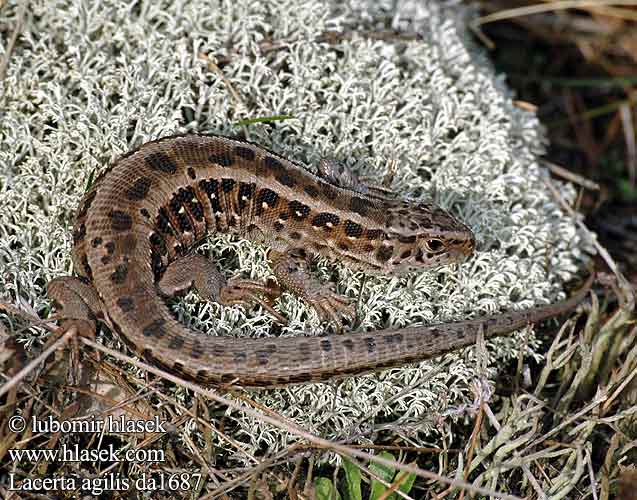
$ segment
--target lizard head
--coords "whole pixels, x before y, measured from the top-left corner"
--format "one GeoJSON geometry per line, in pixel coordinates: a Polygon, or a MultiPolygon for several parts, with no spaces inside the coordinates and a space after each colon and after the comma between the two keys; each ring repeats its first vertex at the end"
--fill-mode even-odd
{"type": "Polygon", "coordinates": [[[470,228],[443,209],[433,204],[406,202],[394,202],[385,206],[383,237],[376,241],[377,246],[374,257],[381,271],[390,274],[400,274],[463,261],[474,253],[475,245],[475,238],[470,228]]]}

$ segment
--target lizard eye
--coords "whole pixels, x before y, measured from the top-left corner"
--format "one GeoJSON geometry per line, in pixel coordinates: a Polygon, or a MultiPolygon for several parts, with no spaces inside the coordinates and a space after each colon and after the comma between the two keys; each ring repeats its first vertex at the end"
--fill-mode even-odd
{"type": "Polygon", "coordinates": [[[445,247],[444,243],[441,240],[437,239],[430,239],[425,241],[425,245],[427,248],[427,250],[433,253],[438,253],[442,251],[445,247]]]}

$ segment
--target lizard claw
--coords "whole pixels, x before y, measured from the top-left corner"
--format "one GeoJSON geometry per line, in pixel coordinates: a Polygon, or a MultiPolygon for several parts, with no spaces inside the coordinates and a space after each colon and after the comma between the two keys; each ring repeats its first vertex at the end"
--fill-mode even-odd
{"type": "Polygon", "coordinates": [[[265,284],[255,280],[239,279],[228,280],[228,283],[220,289],[218,302],[223,305],[243,305],[256,303],[262,306],[266,310],[280,323],[286,325],[288,320],[272,307],[273,301],[281,295],[281,289],[275,282],[269,281],[265,284]]]}
{"type": "Polygon", "coordinates": [[[330,323],[334,323],[338,332],[343,331],[343,319],[353,320],[355,316],[355,308],[342,296],[332,291],[328,287],[324,286],[308,293],[304,298],[316,311],[321,321],[326,321],[330,323]]]}

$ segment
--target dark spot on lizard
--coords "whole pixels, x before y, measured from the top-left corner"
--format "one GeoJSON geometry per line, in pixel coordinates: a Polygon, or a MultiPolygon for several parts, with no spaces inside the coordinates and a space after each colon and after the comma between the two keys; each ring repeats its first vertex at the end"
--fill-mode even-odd
{"type": "Polygon", "coordinates": [[[300,361],[308,361],[312,359],[312,350],[307,342],[303,342],[298,345],[298,349],[300,361]]]}
{"type": "Polygon", "coordinates": [[[342,342],[343,346],[348,350],[352,351],[354,348],[354,342],[350,339],[344,339],[342,342]]]}
{"type": "Polygon", "coordinates": [[[171,340],[168,346],[171,350],[172,349],[178,350],[182,348],[184,344],[185,343],[183,338],[179,336],[174,336],[171,340]]]}
{"type": "Polygon", "coordinates": [[[199,182],[199,186],[207,195],[215,194],[218,186],[218,181],[215,179],[204,179],[199,182]]]}
{"type": "Polygon", "coordinates": [[[140,208],[140,214],[144,217],[148,219],[150,218],[150,214],[146,208],[142,208],[141,210],[140,208]]]}
{"type": "Polygon", "coordinates": [[[274,221],[273,228],[277,231],[281,231],[284,229],[284,225],[281,223],[277,221],[275,223],[274,221]]]}
{"type": "Polygon", "coordinates": [[[278,175],[275,176],[275,179],[283,185],[289,187],[293,188],[292,187],[296,186],[297,181],[296,180],[292,175],[285,171],[281,171],[278,175]]]}
{"type": "Polygon", "coordinates": [[[209,179],[200,181],[199,185],[204,191],[208,196],[213,213],[218,214],[216,213],[221,212],[221,206],[217,194],[219,183],[216,179],[209,179]]]}
{"type": "Polygon", "coordinates": [[[374,338],[372,337],[368,337],[364,339],[367,345],[367,349],[368,353],[372,353],[375,352],[376,348],[376,343],[374,338]]]}
{"type": "Polygon", "coordinates": [[[164,153],[160,152],[155,152],[157,153],[152,153],[145,157],[145,160],[151,169],[161,172],[169,174],[174,174],[177,169],[177,165],[169,156],[164,153]]]}
{"type": "Polygon", "coordinates": [[[233,165],[233,159],[228,152],[223,152],[210,155],[208,158],[211,163],[217,164],[223,167],[229,167],[233,165]]]}
{"type": "Polygon", "coordinates": [[[378,229],[368,229],[365,234],[365,237],[370,240],[384,239],[385,235],[384,231],[378,229]]]}
{"type": "Polygon", "coordinates": [[[247,161],[254,161],[255,157],[255,153],[253,149],[247,147],[241,146],[237,146],[234,151],[237,156],[247,161]]]}
{"type": "Polygon", "coordinates": [[[116,266],[114,271],[110,277],[112,281],[116,284],[123,284],[127,278],[128,268],[127,264],[120,264],[116,266]]]}
{"type": "Polygon", "coordinates": [[[110,241],[105,244],[105,248],[106,248],[108,254],[111,255],[114,253],[115,247],[115,243],[112,241],[110,241]]]}
{"type": "Polygon", "coordinates": [[[143,329],[142,334],[146,337],[152,337],[161,338],[165,336],[167,332],[165,328],[165,321],[163,318],[159,318],[148,325],[143,329]]]}
{"type": "Polygon", "coordinates": [[[237,363],[245,363],[247,360],[247,355],[246,353],[241,351],[238,351],[234,353],[234,361],[237,363]]]}
{"type": "Polygon", "coordinates": [[[328,339],[324,339],[320,341],[320,345],[321,349],[325,352],[330,352],[332,349],[332,344],[330,340],[328,339]]]}
{"type": "Polygon", "coordinates": [[[278,194],[267,188],[265,188],[260,190],[257,196],[256,201],[256,211],[257,215],[261,215],[264,210],[264,204],[271,209],[276,207],[278,200],[278,194]]]}
{"type": "Polygon", "coordinates": [[[316,227],[323,227],[329,230],[333,227],[338,225],[341,222],[338,216],[334,214],[326,212],[317,214],[312,221],[312,225],[316,227]]]}
{"type": "Polygon", "coordinates": [[[179,227],[179,231],[182,233],[188,232],[192,232],[193,230],[190,219],[186,212],[185,208],[182,209],[183,205],[181,201],[180,193],[179,192],[174,195],[169,204],[171,212],[176,220],[179,227]]]}
{"type": "Polygon", "coordinates": [[[368,211],[371,207],[371,203],[367,200],[359,197],[353,196],[350,202],[350,209],[355,212],[363,216],[367,214],[368,211]]]}
{"type": "Polygon", "coordinates": [[[416,236],[414,235],[406,236],[402,235],[398,237],[398,241],[404,243],[414,243],[416,240],[416,236]]]}
{"type": "Polygon", "coordinates": [[[351,248],[347,243],[343,242],[339,242],[337,245],[337,247],[342,251],[346,251],[344,252],[350,251],[351,248]]]}
{"type": "Polygon", "coordinates": [[[113,230],[118,232],[130,230],[132,226],[132,220],[131,216],[127,213],[119,210],[111,210],[110,214],[112,226],[113,230]]]}
{"type": "Polygon", "coordinates": [[[229,193],[233,190],[236,183],[234,179],[224,178],[221,183],[222,189],[225,193],[229,193]]]}
{"type": "Polygon", "coordinates": [[[411,256],[411,250],[405,250],[400,256],[401,259],[405,259],[411,256]]]}
{"type": "Polygon", "coordinates": [[[155,278],[155,281],[159,281],[160,278],[165,270],[165,266],[162,260],[160,253],[155,248],[151,252],[151,269],[155,278]]]}
{"type": "Polygon", "coordinates": [[[418,249],[415,258],[415,260],[422,263],[423,261],[423,251],[422,249],[418,249]]]}
{"type": "Polygon", "coordinates": [[[261,365],[263,366],[268,364],[269,363],[269,359],[270,353],[266,350],[257,350],[256,352],[257,362],[261,365]]]}
{"type": "Polygon", "coordinates": [[[195,341],[193,344],[192,348],[190,353],[192,358],[199,359],[203,356],[204,349],[203,348],[203,344],[199,341],[195,341]]]}
{"type": "Polygon", "coordinates": [[[403,338],[402,334],[396,333],[397,334],[392,334],[386,335],[383,337],[385,341],[385,343],[389,345],[402,343],[403,339],[403,338]]]}
{"type": "Polygon", "coordinates": [[[393,246],[389,246],[381,245],[378,249],[376,255],[377,259],[382,262],[385,262],[390,259],[393,254],[394,247],[393,246]]]}
{"type": "Polygon", "coordinates": [[[266,156],[263,161],[266,168],[270,170],[274,174],[276,175],[284,171],[283,165],[280,161],[275,158],[271,156],[266,156]]]}
{"type": "Polygon", "coordinates": [[[131,187],[126,190],[126,197],[130,200],[134,201],[138,201],[143,199],[147,196],[151,186],[152,180],[147,177],[139,177],[131,187]]]}
{"type": "Polygon", "coordinates": [[[345,234],[349,237],[358,238],[362,235],[363,231],[362,226],[350,220],[345,220],[345,234]]]}
{"type": "Polygon", "coordinates": [[[253,183],[245,183],[241,182],[239,186],[238,197],[238,207],[242,210],[249,205],[250,201],[253,197],[257,186],[253,183]]]}
{"type": "Polygon", "coordinates": [[[305,185],[303,189],[310,197],[315,199],[319,197],[319,192],[317,188],[313,185],[305,185]]]}
{"type": "Polygon", "coordinates": [[[196,172],[194,168],[192,167],[188,167],[187,172],[188,176],[192,179],[196,179],[196,172]]]}
{"type": "Polygon", "coordinates": [[[186,191],[189,195],[192,194],[185,202],[186,205],[189,211],[192,215],[197,221],[204,221],[204,212],[203,207],[198,197],[190,187],[186,191]]]}
{"type": "Polygon", "coordinates": [[[130,312],[134,309],[134,305],[133,301],[131,297],[123,296],[119,298],[118,298],[116,303],[119,308],[124,312],[130,312]]]}
{"type": "Polygon", "coordinates": [[[289,201],[289,207],[293,218],[299,221],[305,219],[309,215],[311,211],[310,207],[299,202],[295,200],[289,201]]]}
{"type": "Polygon", "coordinates": [[[157,233],[152,233],[149,238],[150,243],[154,248],[158,250],[161,255],[166,255],[167,251],[166,241],[157,233]]]}
{"type": "Polygon", "coordinates": [[[302,234],[296,231],[294,231],[290,233],[290,238],[295,240],[299,240],[302,239],[302,234]]]}
{"type": "Polygon", "coordinates": [[[170,221],[167,210],[163,206],[159,210],[157,218],[157,226],[162,233],[168,235],[174,235],[174,229],[170,221]]]}

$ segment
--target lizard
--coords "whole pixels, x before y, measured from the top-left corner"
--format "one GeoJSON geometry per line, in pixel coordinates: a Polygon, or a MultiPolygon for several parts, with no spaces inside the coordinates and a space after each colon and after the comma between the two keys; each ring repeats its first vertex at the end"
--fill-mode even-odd
{"type": "Polygon", "coordinates": [[[365,272],[395,275],[463,261],[472,255],[477,244],[473,233],[463,222],[433,203],[391,197],[361,183],[354,173],[333,161],[320,161],[318,174],[265,148],[243,140],[212,134],[186,134],[166,137],[146,143],[122,156],[94,180],[78,206],[73,231],[72,259],[76,276],[56,277],[46,287],[61,325],[80,324],[82,331],[95,331],[98,320],[107,324],[137,355],[168,371],[206,385],[232,384],[249,387],[269,387],[321,381],[380,370],[430,358],[474,344],[481,331],[485,339],[504,334],[572,309],[585,297],[593,277],[571,298],[559,303],[458,322],[360,332],[257,339],[205,335],[188,329],[173,317],[165,299],[194,287],[201,298],[225,305],[259,303],[280,321],[285,319],[271,306],[284,288],[300,296],[315,309],[320,319],[342,327],[342,319],[352,318],[353,310],[347,300],[311,276],[307,265],[313,257],[324,256],[365,272]],[[226,280],[212,261],[193,251],[207,235],[231,232],[268,246],[272,271],[278,283],[243,279],[226,280]]]}

